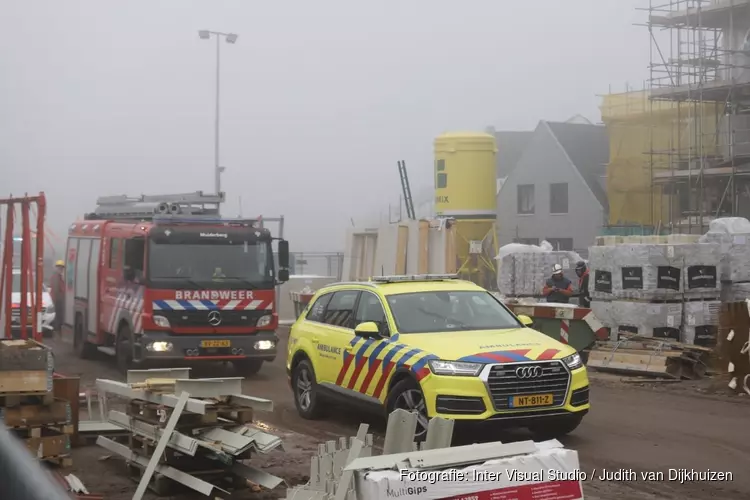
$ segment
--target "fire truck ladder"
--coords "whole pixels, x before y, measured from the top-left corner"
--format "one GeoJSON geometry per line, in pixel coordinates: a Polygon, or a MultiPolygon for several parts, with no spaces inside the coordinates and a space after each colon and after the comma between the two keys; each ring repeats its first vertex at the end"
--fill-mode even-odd
{"type": "Polygon", "coordinates": [[[89,220],[102,219],[150,220],[156,218],[173,218],[177,220],[183,217],[198,218],[203,217],[220,218],[219,205],[225,201],[224,193],[217,194],[204,194],[201,190],[193,193],[154,195],[143,195],[136,197],[129,197],[125,195],[98,197],[96,210],[84,217],[89,220]]]}
{"type": "Polygon", "coordinates": [[[416,216],[409,182],[405,162],[402,160],[398,162],[398,166],[404,199],[404,203],[407,211],[407,217],[412,220],[416,220],[416,216]]]}

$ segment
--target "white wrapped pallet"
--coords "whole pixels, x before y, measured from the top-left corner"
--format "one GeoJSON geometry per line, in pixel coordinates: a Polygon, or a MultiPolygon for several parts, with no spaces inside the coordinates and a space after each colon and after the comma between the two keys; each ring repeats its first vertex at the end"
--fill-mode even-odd
{"type": "Polygon", "coordinates": [[[612,246],[594,246],[589,249],[589,266],[592,275],[590,287],[592,298],[599,300],[626,299],[639,300],[676,300],[682,298],[718,298],[719,291],[718,269],[721,261],[719,244],[696,243],[675,245],[661,244],[624,244],[612,246]]]}
{"type": "Polygon", "coordinates": [[[574,289],[578,280],[575,271],[576,262],[582,259],[578,253],[570,251],[554,251],[549,243],[544,241],[541,246],[517,244],[510,244],[502,246],[496,258],[498,265],[498,289],[501,294],[507,297],[527,297],[541,296],[541,292],[546,280],[551,277],[552,269],[555,264],[562,265],[564,276],[574,283],[574,289]]]}
{"type": "Polygon", "coordinates": [[[741,302],[750,299],[750,282],[745,282],[741,283],[725,283],[722,288],[721,300],[724,302],[741,302]]]}
{"type": "Polygon", "coordinates": [[[699,242],[719,244],[722,257],[720,279],[724,281],[739,282],[750,282],[750,221],[744,218],[736,217],[714,219],[716,220],[711,221],[708,232],[700,238],[699,242]]]}
{"type": "Polygon", "coordinates": [[[608,303],[599,302],[598,306],[603,316],[609,318],[613,326],[612,335],[616,339],[618,332],[626,332],[648,337],[672,339],[676,341],[680,341],[680,328],[682,323],[683,303],[654,303],[623,301],[613,301],[608,303]]]}
{"type": "Polygon", "coordinates": [[[718,330],[720,309],[721,305],[721,301],[694,301],[684,303],[683,307],[684,311],[684,318],[681,342],[688,344],[694,344],[706,347],[713,347],[716,343],[716,337],[718,330]]]}
{"type": "MultiPolygon", "coordinates": [[[[417,469],[357,471],[355,475],[355,486],[358,500],[381,500],[387,498],[398,498],[402,500],[458,500],[473,499],[482,500],[520,498],[554,500],[583,500],[582,481],[586,479],[586,471],[581,471],[577,451],[560,448],[543,448],[544,443],[538,443],[539,450],[529,453],[518,453],[508,457],[490,460],[478,465],[452,469],[430,470],[417,469]]],[[[523,443],[498,444],[500,453],[503,448],[523,443]]]]}

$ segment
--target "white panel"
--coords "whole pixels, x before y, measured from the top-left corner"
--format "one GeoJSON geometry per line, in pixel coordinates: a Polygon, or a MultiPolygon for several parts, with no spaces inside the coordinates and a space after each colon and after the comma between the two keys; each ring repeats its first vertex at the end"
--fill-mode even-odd
{"type": "Polygon", "coordinates": [[[100,255],[101,239],[92,240],[91,255],[89,262],[88,291],[88,331],[93,332],[97,332],[98,308],[98,275],[100,255]]]}
{"type": "Polygon", "coordinates": [[[80,298],[84,300],[88,298],[88,266],[92,239],[81,239],[79,243],[75,283],[75,297],[80,298]]]}
{"type": "Polygon", "coordinates": [[[65,274],[66,278],[64,300],[64,323],[67,325],[73,325],[74,315],[74,296],[76,269],[78,243],[79,238],[68,238],[68,246],[66,254],[66,269],[65,274]]]}

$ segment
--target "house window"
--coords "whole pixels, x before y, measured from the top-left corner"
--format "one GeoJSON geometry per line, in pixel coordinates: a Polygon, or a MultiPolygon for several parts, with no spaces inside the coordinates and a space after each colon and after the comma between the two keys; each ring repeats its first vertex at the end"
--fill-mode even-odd
{"type": "Polygon", "coordinates": [[[517,185],[517,214],[534,214],[535,206],[534,202],[535,200],[534,184],[517,185]]]}
{"type": "Polygon", "coordinates": [[[568,183],[554,183],[550,185],[550,214],[568,214],[568,183]]]}
{"type": "Polygon", "coordinates": [[[436,189],[445,189],[447,186],[447,174],[443,171],[445,171],[445,159],[439,159],[435,161],[436,175],[436,189]]]}
{"type": "Polygon", "coordinates": [[[555,251],[573,251],[573,238],[548,238],[545,240],[550,243],[555,251]]]}

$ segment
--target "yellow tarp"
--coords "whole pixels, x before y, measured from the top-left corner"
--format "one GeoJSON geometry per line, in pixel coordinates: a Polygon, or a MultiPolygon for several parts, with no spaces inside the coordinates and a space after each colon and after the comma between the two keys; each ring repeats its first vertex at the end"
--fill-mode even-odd
{"type": "Polygon", "coordinates": [[[652,183],[652,172],[677,167],[678,161],[697,157],[702,142],[702,155],[710,155],[718,152],[715,144],[717,115],[717,108],[715,104],[679,103],[649,100],[647,91],[605,95],[600,108],[610,141],[610,160],[607,170],[607,192],[609,201],[611,225],[663,225],[669,222],[669,208],[672,196],[664,193],[663,188],[652,183]]]}

